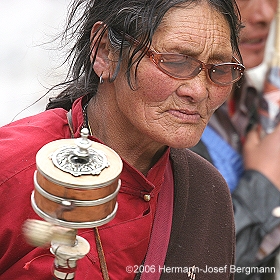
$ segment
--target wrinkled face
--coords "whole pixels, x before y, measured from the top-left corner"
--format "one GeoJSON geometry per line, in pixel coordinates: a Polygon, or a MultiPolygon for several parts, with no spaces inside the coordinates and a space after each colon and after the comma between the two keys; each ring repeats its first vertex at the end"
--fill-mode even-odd
{"type": "MultiPolygon", "coordinates": [[[[120,73],[114,83],[119,114],[123,116],[123,121],[131,134],[140,139],[150,139],[155,142],[177,148],[191,147],[197,143],[211,115],[226,99],[231,90],[232,86],[219,86],[210,81],[205,72],[201,72],[194,78],[181,80],[172,78],[161,71],[156,66],[146,55],[139,64],[136,82],[137,88],[134,92],[128,86],[125,74],[120,73]]],[[[215,63],[230,62],[232,58],[232,50],[230,42],[230,31],[227,23],[223,16],[204,2],[199,5],[192,5],[188,7],[173,8],[166,15],[153,37],[151,49],[162,52],[188,54],[206,63],[215,63]]]]}
{"type": "Polygon", "coordinates": [[[277,0],[236,0],[237,3],[240,10],[242,22],[245,27],[241,30],[239,47],[243,58],[243,62],[246,68],[250,68],[255,67],[262,63],[264,57],[265,51],[265,47],[267,40],[271,23],[275,15],[277,7],[277,0]]]}

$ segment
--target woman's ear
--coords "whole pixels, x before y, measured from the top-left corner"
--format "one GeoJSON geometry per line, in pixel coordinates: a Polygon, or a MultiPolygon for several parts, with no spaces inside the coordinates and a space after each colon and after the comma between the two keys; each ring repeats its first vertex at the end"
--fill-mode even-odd
{"type": "Polygon", "coordinates": [[[103,22],[99,21],[94,24],[91,31],[91,38],[90,36],[91,44],[91,50],[90,59],[92,64],[93,62],[93,69],[95,72],[100,78],[101,74],[103,79],[109,79],[110,75],[109,67],[110,69],[109,60],[109,53],[108,34],[107,29],[104,33],[104,30],[105,26],[103,22]]]}

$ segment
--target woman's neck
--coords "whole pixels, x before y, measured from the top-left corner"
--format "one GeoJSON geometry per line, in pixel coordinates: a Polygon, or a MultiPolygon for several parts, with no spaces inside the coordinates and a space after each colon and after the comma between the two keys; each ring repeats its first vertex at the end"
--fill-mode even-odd
{"type": "Polygon", "coordinates": [[[162,156],[166,149],[166,146],[156,142],[151,139],[146,137],[141,133],[129,122],[123,117],[119,111],[113,109],[107,101],[106,102],[99,100],[97,101],[94,96],[88,103],[87,110],[88,123],[93,135],[103,143],[114,150],[126,161],[142,173],[146,175],[149,170],[158,160],[162,156]]]}

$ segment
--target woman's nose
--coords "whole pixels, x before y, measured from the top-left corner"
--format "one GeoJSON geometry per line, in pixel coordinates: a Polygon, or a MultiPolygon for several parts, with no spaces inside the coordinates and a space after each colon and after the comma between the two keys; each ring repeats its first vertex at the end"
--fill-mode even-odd
{"type": "Polygon", "coordinates": [[[211,81],[208,78],[205,72],[201,71],[198,75],[191,79],[190,80],[182,81],[181,85],[179,86],[177,90],[177,94],[178,96],[186,98],[191,102],[195,103],[200,102],[207,98],[208,98],[209,92],[208,86],[211,82],[211,87],[213,85],[211,81]]]}

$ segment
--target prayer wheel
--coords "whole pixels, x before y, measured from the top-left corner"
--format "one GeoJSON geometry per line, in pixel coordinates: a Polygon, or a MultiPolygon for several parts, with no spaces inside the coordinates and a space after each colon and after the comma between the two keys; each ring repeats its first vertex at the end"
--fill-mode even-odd
{"type": "Polygon", "coordinates": [[[93,228],[98,233],[97,227],[109,222],[115,217],[118,205],[117,197],[120,187],[120,176],[122,169],[122,161],[116,152],[104,145],[88,139],[88,129],[84,128],[81,132],[81,137],[76,139],[62,139],[51,142],[42,147],[36,154],[36,170],[34,174],[34,189],[31,196],[31,204],[35,212],[46,221],[28,220],[23,224],[23,231],[27,242],[33,246],[45,247],[51,245],[50,250],[55,257],[52,274],[54,279],[74,279],[78,260],[84,257],[90,250],[89,242],[85,239],[76,235],[78,228],[93,228]]]}
{"type": "Polygon", "coordinates": [[[107,223],[114,218],[118,207],[117,200],[117,195],[120,188],[120,181],[119,177],[122,170],[122,161],[116,152],[103,144],[92,141],[88,139],[88,130],[84,128],[81,132],[81,138],[75,139],[63,139],[54,141],[47,144],[40,149],[36,156],[36,161],[37,169],[34,174],[34,190],[31,197],[31,203],[34,210],[41,218],[53,224],[64,227],[73,229],[97,227],[107,223]]]}

